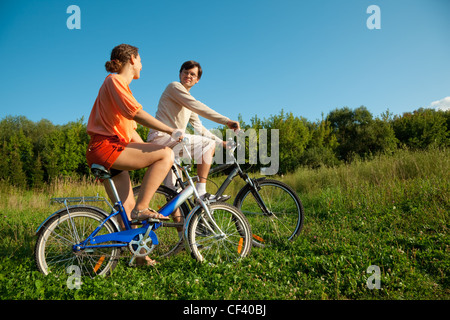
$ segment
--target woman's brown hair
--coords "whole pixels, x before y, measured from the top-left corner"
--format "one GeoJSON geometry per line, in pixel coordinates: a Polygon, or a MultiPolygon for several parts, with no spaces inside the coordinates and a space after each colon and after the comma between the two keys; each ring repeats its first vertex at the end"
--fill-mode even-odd
{"type": "Polygon", "coordinates": [[[114,47],[111,53],[110,61],[106,61],[105,66],[106,70],[111,73],[119,73],[127,62],[130,61],[132,55],[137,57],[138,53],[138,48],[127,44],[121,44],[115,47],[114,47]]]}

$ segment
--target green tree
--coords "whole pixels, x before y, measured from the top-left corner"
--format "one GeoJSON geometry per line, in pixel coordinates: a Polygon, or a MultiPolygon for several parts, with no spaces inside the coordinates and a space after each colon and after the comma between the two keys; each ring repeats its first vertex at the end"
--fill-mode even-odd
{"type": "Polygon", "coordinates": [[[12,135],[6,149],[6,153],[8,161],[8,175],[7,180],[13,185],[19,187],[27,187],[27,176],[24,169],[24,160],[27,161],[28,160],[28,156],[26,148],[27,144],[23,143],[23,134],[21,130],[20,130],[18,135],[12,135]]]}
{"type": "Polygon", "coordinates": [[[2,140],[0,146],[0,180],[7,180],[9,172],[9,162],[7,150],[7,140],[2,140]]]}
{"type": "Polygon", "coordinates": [[[79,176],[88,174],[88,170],[85,156],[89,138],[86,132],[86,126],[83,124],[82,119],[75,122],[71,122],[65,125],[58,127],[50,132],[46,139],[43,140],[42,161],[44,167],[47,174],[47,179],[51,180],[59,176],[70,176],[77,175],[79,176]]]}
{"type": "Polygon", "coordinates": [[[432,109],[427,109],[421,108],[411,113],[405,113],[401,116],[394,117],[393,124],[393,129],[401,147],[407,147],[413,149],[424,149],[430,146],[450,146],[450,138],[448,125],[450,117],[450,111],[439,111],[432,109]]]}
{"type": "Polygon", "coordinates": [[[387,122],[380,119],[373,119],[372,115],[364,105],[351,111],[347,106],[341,109],[336,109],[330,112],[327,118],[331,125],[336,136],[338,144],[336,151],[339,159],[346,161],[351,161],[356,156],[364,158],[368,156],[385,152],[392,152],[395,148],[396,144],[395,133],[391,125],[387,122]]]}
{"type": "Polygon", "coordinates": [[[311,138],[301,158],[301,164],[313,168],[317,168],[323,166],[334,166],[340,163],[335,153],[338,145],[336,134],[333,131],[330,121],[323,119],[320,121],[306,124],[310,132],[311,138]]]}
{"type": "Polygon", "coordinates": [[[36,158],[35,163],[30,173],[30,186],[35,188],[39,188],[43,186],[44,184],[44,172],[40,155],[39,153],[36,158]]]}
{"type": "Polygon", "coordinates": [[[64,141],[64,135],[62,130],[55,130],[50,132],[48,136],[43,143],[42,158],[42,162],[45,169],[46,176],[46,180],[50,181],[54,179],[60,175],[60,166],[62,157],[64,141]]]}
{"type": "MultiPolygon", "coordinates": [[[[279,173],[285,173],[294,171],[301,163],[300,158],[311,138],[310,132],[307,127],[307,123],[306,119],[297,117],[292,114],[292,112],[284,113],[284,110],[281,110],[280,114],[270,117],[262,123],[263,128],[268,129],[279,129],[279,173]]],[[[270,145],[267,149],[270,150],[270,145]]]]}

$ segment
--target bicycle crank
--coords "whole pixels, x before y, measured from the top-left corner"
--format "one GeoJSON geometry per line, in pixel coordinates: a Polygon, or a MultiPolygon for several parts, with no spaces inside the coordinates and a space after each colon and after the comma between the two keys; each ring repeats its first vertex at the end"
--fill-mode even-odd
{"type": "Polygon", "coordinates": [[[152,238],[148,236],[144,239],[144,235],[142,234],[138,234],[134,239],[129,242],[128,247],[130,251],[133,255],[133,257],[143,257],[149,255],[154,249],[156,245],[154,244],[153,243],[152,238]]]}

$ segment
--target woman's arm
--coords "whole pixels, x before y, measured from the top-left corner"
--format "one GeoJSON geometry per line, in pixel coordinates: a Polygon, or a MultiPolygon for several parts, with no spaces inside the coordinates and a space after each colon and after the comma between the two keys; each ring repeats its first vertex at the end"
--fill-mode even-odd
{"type": "Polygon", "coordinates": [[[160,131],[167,133],[167,134],[172,135],[172,134],[176,129],[170,127],[166,125],[152,116],[142,109],[135,114],[133,121],[134,120],[144,126],[160,131]]]}
{"type": "Polygon", "coordinates": [[[144,142],[140,135],[139,135],[137,131],[134,130],[132,133],[131,142],[135,142],[142,143],[144,142]]]}

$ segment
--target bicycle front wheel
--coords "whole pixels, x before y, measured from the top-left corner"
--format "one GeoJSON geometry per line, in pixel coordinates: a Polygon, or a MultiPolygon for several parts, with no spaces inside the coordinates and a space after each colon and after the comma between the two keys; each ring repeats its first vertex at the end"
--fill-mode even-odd
{"type": "Polygon", "coordinates": [[[284,183],[277,180],[269,179],[260,179],[255,181],[257,185],[256,189],[247,184],[241,189],[236,197],[234,204],[247,218],[251,226],[253,234],[253,245],[261,247],[272,244],[274,241],[283,240],[294,240],[300,232],[303,226],[304,210],[301,201],[293,189],[284,183]],[[264,205],[259,203],[260,198],[264,205]],[[267,211],[263,210],[265,205],[267,211]]]}
{"type": "Polygon", "coordinates": [[[234,262],[249,255],[251,250],[251,230],[247,220],[243,214],[236,208],[226,203],[214,203],[209,206],[210,212],[215,222],[222,232],[216,229],[206,213],[203,209],[199,209],[194,215],[189,223],[188,230],[188,242],[191,253],[194,258],[201,262],[206,262],[215,264],[225,262],[234,262]]]}
{"type": "MultiPolygon", "coordinates": [[[[50,273],[60,276],[70,273],[74,270],[78,270],[78,275],[94,277],[98,275],[109,275],[116,266],[120,253],[120,249],[116,247],[102,248],[95,248],[76,251],[72,247],[86,239],[100,224],[106,217],[94,209],[82,207],[73,207],[68,211],[64,210],[53,217],[43,226],[39,233],[35,248],[35,261],[39,271],[47,275],[50,273]]],[[[100,230],[98,235],[107,234],[117,232],[116,227],[109,219],[100,230]]]]}

